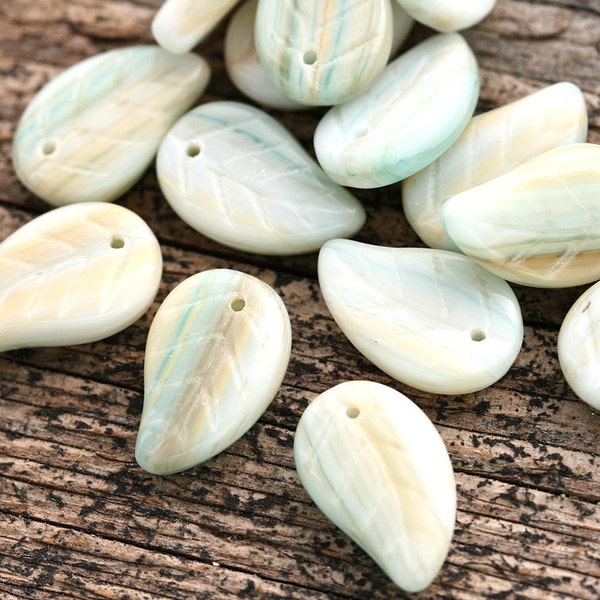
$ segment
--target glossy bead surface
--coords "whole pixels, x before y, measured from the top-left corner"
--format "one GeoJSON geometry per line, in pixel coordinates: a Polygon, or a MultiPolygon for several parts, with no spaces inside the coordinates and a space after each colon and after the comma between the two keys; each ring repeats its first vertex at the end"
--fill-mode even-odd
{"type": "Polygon", "coordinates": [[[160,186],[170,204],[183,220],[202,233],[219,242],[248,252],[285,255],[316,251],[327,239],[350,236],[361,228],[365,220],[365,213],[361,205],[348,191],[331,181],[289,132],[274,119],[259,109],[240,103],[222,101],[201,105],[184,116],[169,133],[161,145],[157,158],[157,169],[160,186]]]}
{"type": "Polygon", "coordinates": [[[395,57],[408,37],[413,28],[414,20],[395,0],[391,0],[392,12],[392,41],[390,55],[391,57],[395,57]]]}
{"type": "Polygon", "coordinates": [[[580,89],[572,83],[563,82],[548,87],[514,102],[474,117],[454,144],[442,156],[420,172],[405,180],[402,185],[403,210],[409,222],[423,241],[431,247],[452,250],[459,250],[446,233],[441,218],[441,207],[448,198],[506,173],[533,158],[557,146],[585,141],[587,137],[588,123],[585,99],[580,89]]]}
{"type": "Polygon", "coordinates": [[[113,335],[135,322],[150,306],[158,290],[162,273],[162,259],[160,247],[153,233],[142,219],[129,210],[117,205],[102,203],[81,203],[49,211],[37,217],[13,233],[0,244],[0,351],[37,346],[59,346],[92,342],[113,335]]]}
{"type": "Polygon", "coordinates": [[[326,391],[312,401],[300,419],[294,439],[294,456],[300,480],[309,494],[324,514],[365,550],[397,585],[410,593],[425,589],[436,576],[448,552],[454,529],[456,509],[456,492],[453,471],[444,443],[428,417],[404,395],[384,385],[366,381],[351,381],[339,385],[326,391]]]}
{"type": "Polygon", "coordinates": [[[348,240],[334,240],[324,245],[319,255],[318,276],[324,298],[331,313],[342,331],[360,352],[378,367],[393,377],[418,389],[441,394],[458,394],[472,392],[491,385],[505,374],[514,362],[522,343],[523,327],[520,309],[515,296],[508,284],[465,256],[446,251],[416,248],[389,248],[369,245],[348,240]]]}
{"type": "Polygon", "coordinates": [[[172,125],[191,105],[203,91],[209,79],[209,66],[202,58],[190,54],[175,56],[155,46],[140,46],[114,50],[91,57],[66,70],[52,80],[37,94],[20,119],[13,143],[13,165],[21,182],[38,196],[55,206],[88,201],[111,201],[123,194],[139,179],[154,157],[160,141],[172,125]]]}
{"type": "Polygon", "coordinates": [[[258,57],[254,40],[254,26],[258,0],[246,0],[236,11],[229,23],[226,33],[224,51],[226,68],[229,76],[238,89],[249,98],[265,106],[283,110],[298,110],[308,108],[291,100],[275,87],[258,57]]]}
{"type": "Polygon", "coordinates": [[[569,144],[549,151],[502,176],[452,197],[442,207],[442,219],[447,232],[459,249],[499,276],[519,284],[540,287],[569,287],[593,282],[600,278],[600,146],[591,144],[569,144]]]}
{"type": "Polygon", "coordinates": [[[473,26],[485,18],[492,10],[497,0],[397,0],[402,7],[416,20],[440,32],[447,32],[463,30],[473,26]]]}
{"type": "Polygon", "coordinates": [[[259,0],[255,26],[255,41],[257,53],[271,80],[281,92],[295,102],[310,105],[330,105],[344,102],[368,88],[385,66],[389,58],[392,39],[392,14],[389,0],[330,0],[324,3],[320,0],[309,0],[299,3],[295,0],[259,0]]]}
{"type": "Polygon", "coordinates": [[[175,54],[185,53],[191,50],[206,37],[238,2],[240,0],[166,0],[155,16],[152,23],[152,34],[159,45],[166,50],[175,54]]]}
{"type": "Polygon", "coordinates": [[[277,393],[287,368],[291,346],[291,326],[285,306],[278,295],[269,285],[250,275],[227,269],[214,269],[197,274],[180,283],[167,297],[159,309],[149,331],[145,356],[144,377],[145,389],[144,404],[136,446],[136,459],[142,468],[154,474],[167,474],[185,470],[203,462],[225,449],[242,436],[259,418],[277,393]]]}
{"type": "Polygon", "coordinates": [[[562,371],[567,382],[574,392],[584,401],[596,410],[600,410],[600,283],[596,283],[582,294],[567,313],[561,327],[558,338],[558,355],[562,371]]]}
{"type": "Polygon", "coordinates": [[[342,185],[361,188],[372,188],[395,183],[421,170],[445,152],[460,135],[472,116],[478,98],[479,86],[479,71],[474,55],[460,34],[443,34],[427,39],[392,61],[381,75],[368,90],[353,100],[329,110],[316,129],[314,141],[318,161],[331,178],[342,185]]]}

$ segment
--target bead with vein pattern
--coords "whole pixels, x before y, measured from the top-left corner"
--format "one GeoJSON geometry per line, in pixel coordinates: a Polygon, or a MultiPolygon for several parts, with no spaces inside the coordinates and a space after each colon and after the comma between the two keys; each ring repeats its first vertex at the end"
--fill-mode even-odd
{"type": "Polygon", "coordinates": [[[404,395],[389,387],[369,381],[350,381],[338,385],[324,392],[312,401],[299,421],[294,441],[294,458],[301,482],[318,507],[341,529],[365,550],[397,585],[409,592],[421,591],[432,582],[442,565],[448,552],[454,529],[456,510],[456,490],[452,466],[442,439],[427,416],[404,395]]]}
{"type": "Polygon", "coordinates": [[[190,54],[175,56],[155,46],[138,46],[108,51],[81,61],[55,77],[33,98],[20,120],[13,142],[13,163],[17,176],[36,195],[56,206],[79,202],[114,200],[126,192],[142,175],[153,159],[161,140],[176,120],[185,113],[206,87],[209,77],[209,64],[198,56],[190,54]]]}
{"type": "Polygon", "coordinates": [[[287,312],[281,298],[269,285],[250,275],[227,269],[214,269],[199,273],[183,281],[168,295],[155,316],[148,335],[144,371],[144,404],[136,445],[136,460],[145,470],[157,474],[167,474],[185,470],[203,462],[224,450],[244,434],[260,417],[277,393],[287,368],[291,347],[291,326],[287,312]]]}
{"type": "Polygon", "coordinates": [[[124,207],[107,203],[78,203],[53,210],[38,216],[13,233],[0,244],[0,351],[37,346],[60,346],[92,342],[113,335],[135,322],[150,306],[158,290],[162,273],[162,258],[159,244],[151,230],[139,216],[124,207]]]}

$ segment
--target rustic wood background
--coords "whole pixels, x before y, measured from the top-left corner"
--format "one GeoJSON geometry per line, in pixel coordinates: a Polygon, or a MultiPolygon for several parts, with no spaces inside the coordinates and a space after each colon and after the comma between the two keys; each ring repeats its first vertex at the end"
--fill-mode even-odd
{"type": "MultiPolygon", "coordinates": [[[[280,258],[243,254],[209,241],[179,220],[161,197],[152,168],[121,202],[147,219],[161,241],[165,262],[164,282],[153,308],[135,325],[105,341],[76,347],[26,349],[0,354],[0,597],[5,598],[286,598],[393,599],[406,598],[360,549],[320,514],[300,485],[293,464],[292,441],[298,418],[311,399],[330,386],[349,379],[366,378],[389,384],[413,398],[434,421],[449,449],[458,485],[458,518],[453,544],[444,568],[429,589],[413,597],[420,599],[535,598],[600,599],[600,417],[574,396],[560,374],[555,344],[561,320],[582,289],[548,290],[516,288],[526,323],[523,349],[510,373],[490,389],[460,397],[438,397],[410,389],[382,374],[355,351],[329,316],[316,280],[316,256],[280,258]],[[251,273],[273,285],[287,305],[293,323],[293,349],[288,375],[271,407],[247,435],[222,455],[184,474],[155,478],[134,463],[134,446],[143,399],[142,373],[146,333],[160,301],[182,278],[211,267],[232,267],[251,273]]],[[[48,207],[19,185],[10,165],[11,139],[19,116],[41,85],[70,65],[100,51],[124,45],[151,42],[150,23],[161,0],[2,0],[0,4],[0,240],[48,207]]],[[[600,2],[596,0],[500,0],[488,20],[465,34],[480,60],[482,83],[479,111],[496,107],[556,81],[571,80],[585,91],[590,117],[590,141],[600,143],[600,2]]],[[[421,245],[402,215],[398,185],[379,190],[357,192],[369,212],[368,224],[356,238],[373,243],[397,246],[421,245]]],[[[223,25],[197,50],[213,64],[214,76],[202,101],[242,98],[227,78],[223,65],[223,25]]],[[[294,114],[274,113],[311,149],[311,137],[322,110],[294,114]]],[[[409,44],[431,33],[423,27],[415,28],[409,44]]]]}

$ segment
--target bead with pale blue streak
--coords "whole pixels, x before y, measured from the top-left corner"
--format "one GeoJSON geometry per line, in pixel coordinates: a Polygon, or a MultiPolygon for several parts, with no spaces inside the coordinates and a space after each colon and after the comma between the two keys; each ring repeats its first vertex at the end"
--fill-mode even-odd
{"type": "Polygon", "coordinates": [[[300,419],[294,438],[294,458],[301,482],[319,508],[370,555],[396,584],[406,591],[415,592],[426,588],[438,573],[448,552],[454,529],[456,512],[456,488],[452,466],[442,439],[429,418],[408,398],[392,388],[371,381],[348,381],[331,388],[313,399],[300,419]]]}
{"type": "Polygon", "coordinates": [[[254,27],[255,17],[258,0],[246,0],[232,16],[227,29],[224,48],[225,64],[229,77],[239,90],[249,98],[263,105],[273,108],[284,110],[299,110],[308,108],[307,106],[294,102],[277,89],[268,76],[257,55],[254,40],[254,27]]]}
{"type": "Polygon", "coordinates": [[[157,171],[160,186],[169,203],[181,218],[203,234],[219,242],[245,251],[266,254],[287,255],[315,251],[328,239],[351,236],[361,228],[365,221],[365,211],[358,201],[345,189],[331,181],[291,134],[275,120],[260,109],[240,103],[220,101],[202,105],[189,112],[173,128],[162,143],[157,156],[157,171]]]}
{"type": "Polygon", "coordinates": [[[332,240],[324,245],[319,255],[318,274],[323,295],[331,313],[341,329],[358,350],[377,366],[393,377],[416,388],[440,394],[456,394],[472,392],[493,384],[509,370],[520,349],[523,333],[522,317],[516,297],[506,282],[490,273],[469,258],[452,252],[418,248],[387,248],[346,240],[332,240]]]}
{"type": "Polygon", "coordinates": [[[538,287],[569,287],[593,282],[600,278],[600,146],[593,144],[568,144],[548,151],[503,175],[452,197],[442,206],[442,220],[449,236],[462,252],[475,259],[493,273],[515,283],[538,287]]]}
{"type": "Polygon", "coordinates": [[[368,88],[385,66],[389,58],[392,40],[392,12],[389,0],[330,0],[326,2],[319,0],[259,0],[255,24],[255,42],[258,55],[275,87],[294,102],[310,105],[329,105],[344,102],[368,88]]]}
{"type": "Polygon", "coordinates": [[[421,170],[445,152],[459,136],[471,118],[477,102],[479,89],[479,73],[476,60],[470,48],[460,34],[444,34],[432,37],[416,46],[393,61],[367,91],[347,103],[332,108],[323,118],[316,129],[314,143],[318,161],[331,178],[342,185],[363,188],[373,188],[395,183],[421,170]]]}
{"type": "Polygon", "coordinates": [[[291,349],[291,327],[285,306],[275,291],[265,283],[247,274],[227,269],[214,269],[197,274],[180,283],[167,297],[157,312],[150,329],[146,348],[144,374],[145,391],[143,411],[136,446],[136,460],[146,470],[159,475],[185,470],[203,462],[225,449],[245,433],[259,418],[276,394],[286,371],[291,349]]]}
{"type": "Polygon", "coordinates": [[[444,203],[448,198],[504,174],[556,146],[586,141],[588,125],[586,104],[581,90],[572,83],[562,81],[511,103],[473,117],[457,141],[438,159],[421,171],[403,181],[402,188],[403,209],[408,221],[423,241],[431,247],[456,251],[458,247],[449,237],[442,223],[441,210],[444,203]]]}
{"type": "Polygon", "coordinates": [[[179,116],[184,113],[203,91],[209,80],[209,66],[202,58],[189,54],[175,56],[155,46],[140,46],[109,51],[84,60],[58,75],[40,91],[26,109],[18,125],[13,144],[13,164],[20,181],[37,195],[53,205],[61,205],[87,201],[111,201],[123,194],[139,179],[152,160],[162,138],[179,116]]]}

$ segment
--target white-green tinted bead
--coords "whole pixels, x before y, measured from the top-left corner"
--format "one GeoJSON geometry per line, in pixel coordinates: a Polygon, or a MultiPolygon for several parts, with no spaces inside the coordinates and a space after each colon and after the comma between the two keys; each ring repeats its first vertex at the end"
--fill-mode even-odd
{"type": "Polygon", "coordinates": [[[404,212],[409,222],[423,241],[431,247],[452,250],[458,249],[445,231],[441,218],[441,207],[448,198],[504,174],[552,148],[569,143],[586,142],[588,123],[585,100],[580,89],[572,83],[564,82],[555,84],[512,103],[474,117],[454,144],[442,156],[420,172],[405,180],[402,185],[402,195],[404,212]]]}
{"type": "Polygon", "coordinates": [[[236,4],[240,0],[166,0],[155,16],[152,23],[152,33],[158,44],[166,50],[175,54],[180,54],[190,51],[207,36],[236,4]]]}
{"type": "Polygon", "coordinates": [[[126,208],[109,203],[79,203],[52,210],[37,217],[13,233],[0,244],[0,352],[22,347],[71,345],[96,341],[117,333],[135,322],[150,306],[158,290],[162,273],[162,259],[160,247],[153,233],[142,219],[126,208]]]}
{"type": "Polygon", "coordinates": [[[162,143],[157,156],[157,169],[160,186],[171,206],[188,224],[207,236],[223,244],[249,252],[284,255],[316,251],[327,239],[350,236],[361,228],[365,220],[365,212],[360,204],[348,191],[331,181],[289,132],[270,116],[255,107],[235,102],[220,101],[205,104],[191,111],[178,122],[162,143]]]}
{"type": "Polygon", "coordinates": [[[238,89],[248,97],[263,105],[277,109],[290,110],[299,110],[307,107],[292,101],[275,87],[269,78],[257,55],[254,40],[254,27],[256,11],[258,0],[247,0],[236,11],[231,19],[226,33],[224,51],[226,68],[229,76],[238,89]]]}
{"type": "Polygon", "coordinates": [[[287,368],[291,346],[291,327],[286,309],[277,293],[265,283],[247,274],[225,269],[216,269],[197,274],[179,284],[167,297],[159,309],[149,331],[146,349],[144,374],[145,386],[144,405],[136,445],[136,459],[142,468],[154,474],[166,474],[185,470],[203,462],[225,449],[242,436],[260,417],[277,393],[287,368]]]}
{"type": "Polygon", "coordinates": [[[568,312],[562,324],[558,338],[558,355],[562,371],[568,384],[578,396],[596,410],[600,410],[600,283],[596,283],[582,294],[568,312]]]}
{"type": "Polygon", "coordinates": [[[485,18],[493,9],[496,0],[397,0],[402,7],[416,20],[438,31],[443,32],[459,31],[473,26],[485,18]]]}
{"type": "Polygon", "coordinates": [[[153,45],[114,50],[91,57],[66,70],[51,81],[37,94],[21,118],[13,141],[13,164],[18,177],[31,191],[51,204],[60,205],[91,201],[111,201],[126,192],[142,175],[155,156],[159,143],[172,125],[192,104],[203,91],[209,79],[209,66],[203,59],[191,54],[175,56],[153,45]]]}
{"type": "Polygon", "coordinates": [[[415,248],[386,248],[345,240],[333,240],[324,245],[319,255],[318,274],[322,293],[329,309],[340,328],[359,351],[378,367],[393,377],[416,388],[440,394],[461,394],[483,389],[500,379],[511,367],[520,349],[523,335],[522,317],[516,297],[506,282],[488,272],[474,261],[460,254],[438,250],[415,248]]]}
{"type": "Polygon", "coordinates": [[[258,55],[274,85],[285,95],[295,102],[310,105],[329,105],[343,102],[367,89],[384,68],[389,58],[392,38],[392,14],[389,0],[328,0],[305,0],[299,4],[296,0],[259,0],[255,26],[255,42],[258,55]]]}
{"type": "Polygon", "coordinates": [[[379,187],[399,181],[421,170],[445,152],[460,135],[472,116],[478,98],[479,86],[479,71],[474,55],[460,34],[445,34],[435,36],[419,44],[390,63],[382,74],[368,90],[353,100],[332,108],[323,118],[316,129],[314,143],[319,163],[333,180],[343,185],[361,188],[379,187]]]}
{"type": "Polygon", "coordinates": [[[440,569],[448,552],[454,529],[456,509],[456,490],[452,466],[442,439],[427,416],[404,395],[389,387],[368,381],[353,381],[341,384],[325,392],[313,400],[300,419],[294,439],[294,457],[300,480],[309,494],[325,515],[365,550],[397,585],[409,592],[421,591],[430,584],[440,569]]]}
{"type": "Polygon", "coordinates": [[[414,25],[414,19],[401,7],[399,3],[394,0],[390,0],[392,8],[392,40],[390,56],[395,57],[398,52],[408,37],[414,25]]]}
{"type": "Polygon", "coordinates": [[[539,287],[569,287],[593,282],[600,278],[600,146],[591,144],[570,144],[550,150],[502,176],[450,198],[442,207],[442,219],[447,232],[459,249],[499,276],[516,283],[539,287]]]}

